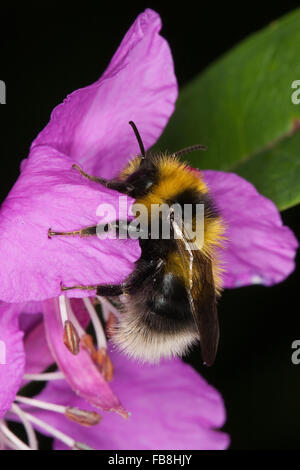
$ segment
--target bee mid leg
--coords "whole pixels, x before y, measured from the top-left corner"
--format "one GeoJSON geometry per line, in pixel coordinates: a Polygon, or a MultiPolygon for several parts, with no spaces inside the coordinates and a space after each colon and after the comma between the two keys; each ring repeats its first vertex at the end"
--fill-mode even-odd
{"type": "MultiPolygon", "coordinates": [[[[85,228],[72,231],[64,231],[58,232],[60,231],[53,231],[50,227],[48,230],[48,238],[50,238],[50,239],[54,236],[78,236],[83,237],[96,235],[97,233],[97,227],[99,226],[95,225],[97,226],[93,226],[85,227],[85,228]]],[[[110,224],[106,224],[107,226],[110,224]]]]}
{"type": "Polygon", "coordinates": [[[128,235],[129,237],[133,233],[139,233],[136,228],[131,226],[131,221],[127,220],[118,220],[113,222],[91,226],[85,227],[84,228],[71,231],[55,231],[50,228],[48,230],[48,238],[50,239],[54,236],[78,236],[82,238],[90,236],[100,235],[106,232],[109,232],[114,229],[117,237],[121,231],[124,236],[128,235]]]}
{"type": "Polygon", "coordinates": [[[81,285],[67,286],[63,286],[61,283],[61,288],[62,292],[75,289],[86,290],[91,291],[96,290],[96,294],[104,297],[117,296],[121,295],[123,292],[124,287],[121,283],[121,285],[114,285],[110,284],[104,285],[81,285]]]}

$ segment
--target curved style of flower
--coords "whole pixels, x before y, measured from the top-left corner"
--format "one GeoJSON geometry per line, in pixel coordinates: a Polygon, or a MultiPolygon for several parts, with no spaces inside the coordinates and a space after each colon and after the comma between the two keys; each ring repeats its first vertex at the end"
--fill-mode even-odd
{"type": "MultiPolygon", "coordinates": [[[[111,387],[107,383],[112,377],[112,364],[106,349],[105,337],[94,309],[95,299],[88,291],[66,291],[69,297],[85,297],[77,300],[61,296],[61,285],[120,283],[131,273],[140,253],[139,241],[72,237],[48,237],[48,229],[73,230],[99,223],[98,204],[107,203],[119,210],[124,218],[131,217],[131,205],[134,201],[128,197],[128,209],[119,208],[119,193],[84,178],[71,167],[78,162],[85,171],[106,178],[114,177],[139,150],[127,121],[134,120],[141,131],[146,149],[153,145],[162,132],[173,110],[177,95],[177,86],[170,49],[167,43],[159,34],[161,24],[159,16],[151,10],[146,10],[134,23],[126,35],[104,74],[96,83],[76,91],[54,110],[49,123],[32,144],[29,156],[23,163],[20,176],[1,207],[0,216],[0,255],[1,261],[0,300],[14,304],[0,304],[0,338],[6,341],[8,362],[0,371],[0,383],[5,385],[5,393],[0,393],[0,427],[3,445],[20,446],[7,429],[3,416],[11,409],[28,428],[30,422],[56,437],[61,436],[56,430],[71,431],[61,418],[54,422],[48,407],[43,415],[34,411],[25,415],[20,406],[13,402],[24,377],[24,353],[16,318],[20,312],[43,312],[47,341],[52,355],[44,343],[39,343],[37,362],[29,361],[31,345],[39,339],[37,333],[30,334],[25,344],[27,366],[25,380],[41,379],[40,373],[55,359],[64,380],[47,386],[37,401],[54,401],[61,404],[60,412],[69,413],[76,422],[94,420],[83,412],[66,410],[66,403],[72,408],[82,406],[83,400],[104,411],[113,411],[125,417],[127,405],[132,414],[130,421],[125,421],[111,413],[94,433],[92,429],[87,431],[88,440],[97,448],[124,448],[128,446],[178,448],[225,448],[228,444],[228,437],[212,430],[224,423],[224,409],[219,395],[186,365],[177,360],[157,366],[139,366],[113,352],[111,356],[116,368],[116,378],[111,387]],[[98,345],[94,346],[85,329],[90,319],[94,326],[98,345]],[[52,422],[52,428],[38,421],[42,417],[52,422]],[[151,416],[151,436],[144,429],[151,416]],[[62,343],[63,334],[67,347],[78,355],[71,354],[62,343]],[[102,424],[107,433],[99,432],[102,424]],[[152,404],[145,409],[146,399],[152,404]],[[152,416],[157,418],[155,429],[152,416]],[[163,377],[171,377],[167,384],[163,377]],[[161,393],[165,401],[158,399],[161,393]],[[192,401],[198,405],[190,407],[192,401]]],[[[213,171],[204,171],[203,175],[227,226],[227,247],[223,257],[225,265],[224,287],[230,287],[258,283],[269,285],[283,280],[294,268],[294,258],[298,243],[291,231],[284,226],[274,204],[258,193],[253,186],[237,175],[213,171]]],[[[101,299],[105,322],[110,322],[113,307],[101,299]]],[[[62,442],[70,447],[78,446],[75,441],[63,437],[62,442]]],[[[82,431],[73,424],[75,433],[80,441],[82,431]]],[[[111,222],[107,213],[100,222],[111,222]]],[[[36,444],[30,427],[32,446],[36,444]]]]}

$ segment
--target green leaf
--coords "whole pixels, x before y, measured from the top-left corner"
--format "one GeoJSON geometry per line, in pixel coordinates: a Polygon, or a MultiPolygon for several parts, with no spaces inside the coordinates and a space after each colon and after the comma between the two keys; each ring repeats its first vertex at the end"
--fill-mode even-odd
{"type": "MultiPolygon", "coordinates": [[[[279,20],[272,23],[266,28],[248,38],[212,65],[181,90],[175,112],[156,147],[175,151],[196,143],[206,144],[208,148],[207,152],[190,154],[186,159],[194,166],[203,169],[215,169],[236,172],[252,182],[261,193],[274,200],[279,209],[285,209],[300,202],[300,104],[292,104],[292,94],[297,94],[297,88],[292,88],[292,83],[296,80],[300,80],[300,10],[296,10],[279,20]]],[[[199,45],[199,57],[202,49],[206,45],[199,45]]],[[[300,99],[300,87],[296,98],[300,99]]]]}

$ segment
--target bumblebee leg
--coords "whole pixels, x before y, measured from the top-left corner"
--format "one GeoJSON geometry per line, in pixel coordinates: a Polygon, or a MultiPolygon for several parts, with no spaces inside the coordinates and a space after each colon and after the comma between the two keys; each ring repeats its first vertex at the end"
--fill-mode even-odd
{"type": "Polygon", "coordinates": [[[73,163],[72,168],[78,170],[80,174],[91,181],[93,181],[99,183],[108,188],[119,191],[120,192],[126,194],[128,194],[133,191],[133,189],[132,185],[126,183],[126,181],[121,181],[117,179],[107,180],[103,178],[90,175],[82,170],[80,166],[78,164],[74,164],[73,163]]]}
{"type": "Polygon", "coordinates": [[[61,284],[61,290],[64,291],[75,289],[86,290],[96,290],[97,294],[97,295],[105,297],[118,296],[122,294],[123,292],[123,285],[113,285],[109,284],[105,285],[87,285],[89,286],[81,285],[76,285],[68,287],[61,284]]]}
{"type": "Polygon", "coordinates": [[[98,226],[88,226],[90,227],[85,227],[85,228],[72,231],[68,231],[60,232],[54,231],[53,232],[51,228],[48,229],[48,238],[52,238],[52,236],[77,236],[84,237],[94,235],[96,235],[98,226]]]}
{"type": "Polygon", "coordinates": [[[147,263],[143,262],[144,263],[139,262],[138,269],[133,272],[122,284],[116,285],[112,284],[96,285],[75,285],[70,287],[61,285],[61,290],[64,291],[75,289],[86,290],[96,290],[97,296],[108,297],[119,296],[123,294],[123,293],[132,294],[140,288],[141,284],[147,280],[153,278],[162,268],[165,262],[161,259],[157,259],[147,263]]]}
{"type": "Polygon", "coordinates": [[[110,223],[95,225],[72,231],[61,231],[63,232],[53,231],[50,227],[48,230],[48,237],[50,239],[54,236],[78,236],[82,238],[89,236],[95,236],[95,235],[111,231],[112,229],[116,229],[116,236],[121,232],[126,238],[126,234],[129,236],[133,234],[140,234],[142,233],[140,229],[132,225],[130,220],[118,220],[110,223]]]}
{"type": "Polygon", "coordinates": [[[63,286],[62,282],[60,285],[62,293],[63,292],[69,290],[77,289],[82,290],[95,290],[97,289],[97,285],[81,285],[67,286],[63,286]]]}
{"type": "Polygon", "coordinates": [[[97,295],[100,296],[105,297],[109,297],[118,296],[123,294],[124,287],[121,283],[121,285],[98,285],[97,288],[97,295]]]}
{"type": "Polygon", "coordinates": [[[82,169],[78,164],[74,164],[73,163],[72,168],[78,170],[81,175],[90,180],[93,181],[100,183],[104,185],[106,185],[108,181],[102,178],[97,177],[90,175],[82,170],[82,169]]]}

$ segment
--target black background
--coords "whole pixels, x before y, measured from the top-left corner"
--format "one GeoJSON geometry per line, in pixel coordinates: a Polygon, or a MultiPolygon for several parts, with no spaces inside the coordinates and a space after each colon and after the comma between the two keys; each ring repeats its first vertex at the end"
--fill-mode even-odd
{"type": "MultiPolygon", "coordinates": [[[[18,175],[20,161],[26,157],[30,143],[48,121],[51,110],[70,92],[95,81],[102,73],[126,31],[137,15],[147,7],[155,8],[162,15],[163,25],[162,34],[168,39],[173,53],[177,77],[181,86],[240,40],[285,13],[298,6],[298,2],[286,1],[279,6],[269,1],[255,3],[179,2],[149,2],[126,2],[121,8],[117,3],[86,2],[72,3],[51,2],[51,7],[35,6],[31,3],[23,6],[0,7],[1,26],[0,31],[0,79],[5,81],[7,86],[7,104],[0,107],[1,201],[5,197],[18,175]]],[[[270,288],[254,286],[224,292],[219,306],[221,329],[221,342],[216,364],[208,370],[200,365],[198,349],[194,351],[189,360],[224,396],[228,418],[224,429],[231,434],[232,449],[300,449],[300,366],[291,364],[292,341],[300,338],[300,323],[298,302],[299,274],[298,268],[285,282],[270,288]]],[[[281,214],[285,223],[291,227],[300,240],[300,207],[295,207],[281,214]]]]}

